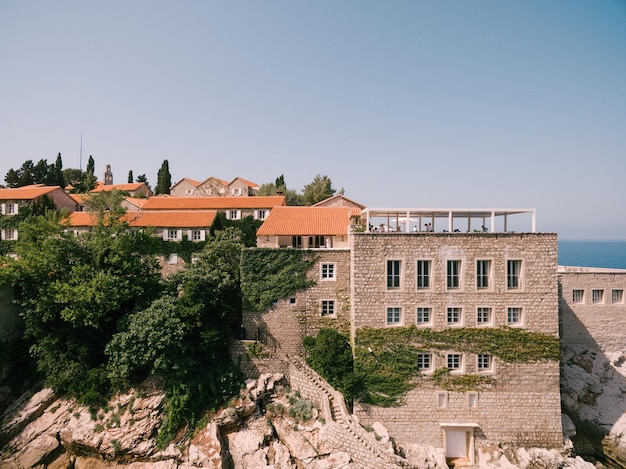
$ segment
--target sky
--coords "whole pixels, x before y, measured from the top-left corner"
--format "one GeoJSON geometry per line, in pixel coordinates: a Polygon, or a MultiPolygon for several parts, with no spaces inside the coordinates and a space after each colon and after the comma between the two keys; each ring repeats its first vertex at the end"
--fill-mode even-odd
{"type": "Polygon", "coordinates": [[[288,187],[300,192],[317,174],[330,176],[334,189],[344,189],[346,196],[370,207],[435,208],[535,208],[538,232],[557,232],[560,239],[626,239],[626,0],[440,0],[344,0],[134,1],[0,0],[0,183],[10,168],[17,169],[27,160],[54,162],[60,152],[64,168],[85,168],[90,154],[94,159],[99,178],[110,163],[115,183],[127,183],[128,173],[145,174],[153,187],[163,161],[167,159],[173,183],[185,177],[201,181],[211,176],[231,180],[239,176],[262,185],[283,174],[288,187]]]}

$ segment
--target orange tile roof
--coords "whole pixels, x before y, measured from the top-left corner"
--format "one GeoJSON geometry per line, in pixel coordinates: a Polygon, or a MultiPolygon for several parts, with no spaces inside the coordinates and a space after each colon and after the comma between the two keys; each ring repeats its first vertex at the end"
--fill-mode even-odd
{"type": "Polygon", "coordinates": [[[38,184],[16,188],[0,189],[0,200],[32,200],[55,191],[58,190],[62,190],[65,195],[65,193],[60,186],[46,186],[38,184]]]}
{"type": "Polygon", "coordinates": [[[257,235],[273,236],[278,235],[347,235],[351,217],[360,215],[361,210],[345,207],[309,207],[283,206],[273,209],[259,229],[257,235]]]}
{"type": "Polygon", "coordinates": [[[127,191],[133,191],[138,189],[146,183],[139,182],[139,183],[114,184],[110,185],[101,184],[89,192],[98,192],[114,190],[127,191]]]}
{"type": "MultiPolygon", "coordinates": [[[[150,227],[185,228],[209,227],[213,224],[217,212],[209,210],[203,211],[195,211],[191,212],[187,211],[153,212],[149,213],[137,212],[133,212],[125,214],[124,218],[132,227],[150,227]]],[[[69,215],[67,219],[69,226],[74,227],[87,227],[96,225],[96,214],[93,212],[74,212],[69,215]]]]}
{"type": "Polygon", "coordinates": [[[183,182],[184,181],[188,182],[197,188],[200,184],[201,183],[192,179],[188,178],[184,177],[186,178],[183,178],[172,186],[173,187],[183,182]]]}
{"type": "Polygon", "coordinates": [[[146,198],[142,198],[126,197],[125,200],[140,208],[145,204],[148,199],[146,198]]]}
{"type": "Polygon", "coordinates": [[[285,205],[285,196],[254,196],[252,197],[150,197],[141,209],[146,210],[199,210],[203,209],[207,210],[246,209],[266,209],[285,205]]]}
{"type": "Polygon", "coordinates": [[[68,194],[75,202],[79,204],[83,204],[84,202],[84,194],[68,194]]]}
{"type": "Polygon", "coordinates": [[[258,188],[259,188],[259,185],[253,182],[247,180],[240,177],[236,177],[230,184],[231,184],[237,180],[239,180],[249,187],[258,188]]]}

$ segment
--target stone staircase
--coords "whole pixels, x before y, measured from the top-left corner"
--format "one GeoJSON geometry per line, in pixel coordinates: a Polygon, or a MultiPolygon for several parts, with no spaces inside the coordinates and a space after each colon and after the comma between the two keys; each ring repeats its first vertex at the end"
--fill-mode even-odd
{"type": "Polygon", "coordinates": [[[289,362],[301,375],[305,376],[309,384],[316,390],[312,393],[321,398],[320,406],[327,423],[334,434],[333,443],[340,449],[349,453],[355,462],[364,468],[370,468],[374,469],[403,467],[409,469],[418,469],[401,457],[393,453],[389,445],[384,445],[378,442],[373,434],[368,432],[359,424],[353,418],[347,409],[343,395],[335,389],[304,362],[298,358],[288,357],[289,362]]]}

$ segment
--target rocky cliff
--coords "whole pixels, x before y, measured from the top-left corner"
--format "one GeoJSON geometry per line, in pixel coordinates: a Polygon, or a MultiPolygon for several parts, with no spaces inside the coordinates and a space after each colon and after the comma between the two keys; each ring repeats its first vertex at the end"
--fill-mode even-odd
{"type": "MultiPolygon", "coordinates": [[[[25,395],[4,411],[0,428],[0,468],[90,469],[111,468],[145,469],[182,469],[199,467],[222,468],[305,468],[309,469],[405,467],[438,469],[447,467],[441,449],[419,447],[397,448],[383,426],[379,424],[367,429],[351,430],[355,441],[337,441],[333,425],[348,425],[329,409],[321,409],[288,387],[283,375],[267,373],[249,382],[241,394],[192,435],[183,432],[165,450],[156,447],[155,438],[161,418],[160,411],[164,396],[155,390],[136,391],[116,397],[104,408],[96,410],[77,405],[74,401],[57,397],[47,388],[31,396],[25,395]],[[372,453],[369,462],[355,461],[356,450],[372,453]],[[355,455],[345,449],[354,447],[355,455]]],[[[595,467],[579,458],[570,458],[555,451],[495,447],[482,449],[478,455],[477,468],[555,468],[590,469],[595,467]]]]}

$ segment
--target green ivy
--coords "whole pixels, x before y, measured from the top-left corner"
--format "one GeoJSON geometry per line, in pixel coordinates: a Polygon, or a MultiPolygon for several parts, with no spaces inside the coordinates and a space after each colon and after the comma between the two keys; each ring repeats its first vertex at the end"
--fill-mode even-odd
{"type": "Polygon", "coordinates": [[[400,405],[403,395],[419,384],[418,376],[423,381],[429,380],[439,387],[452,391],[466,391],[479,389],[494,382],[493,378],[481,375],[451,375],[447,368],[438,369],[429,377],[420,374],[416,368],[417,354],[434,350],[452,350],[468,353],[488,353],[508,363],[527,363],[559,360],[559,341],[556,337],[515,328],[495,328],[491,329],[461,328],[438,330],[412,326],[382,329],[363,328],[356,331],[355,342],[355,372],[364,377],[367,392],[362,401],[376,405],[387,406],[400,405]]]}
{"type": "Polygon", "coordinates": [[[241,282],[244,311],[262,311],[268,308],[279,299],[286,298],[292,295],[299,290],[311,287],[316,283],[312,280],[307,278],[306,273],[315,261],[316,255],[310,251],[294,249],[254,248],[243,252],[241,263],[241,282]]]}

